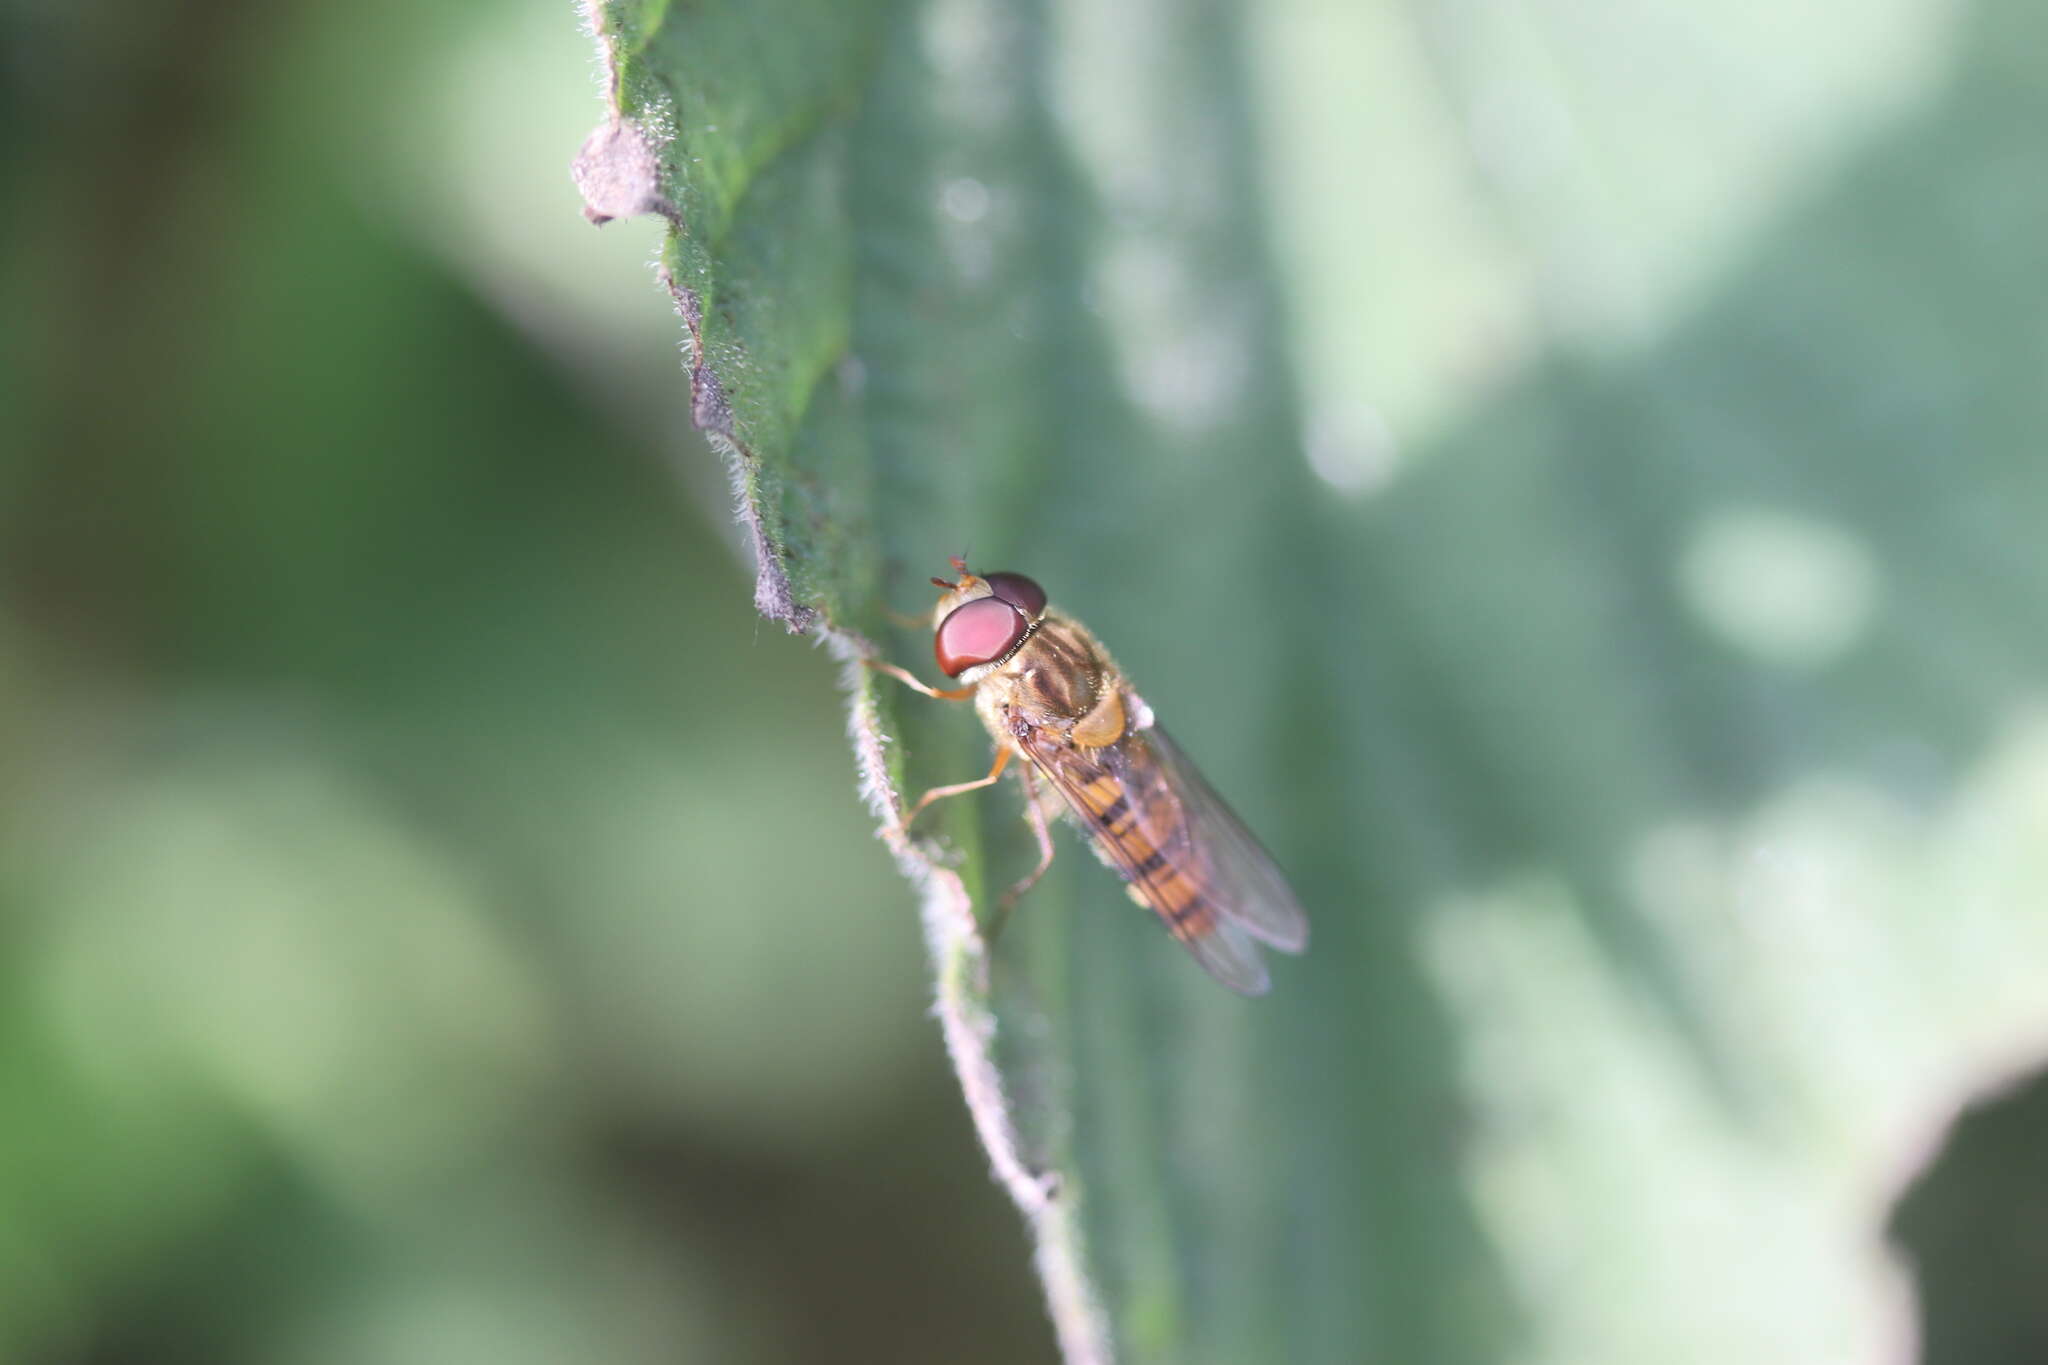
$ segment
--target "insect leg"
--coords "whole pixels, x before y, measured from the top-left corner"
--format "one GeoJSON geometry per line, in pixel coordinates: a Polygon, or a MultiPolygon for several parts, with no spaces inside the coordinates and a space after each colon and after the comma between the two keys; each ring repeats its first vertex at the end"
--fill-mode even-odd
{"type": "Polygon", "coordinates": [[[998,750],[990,772],[983,778],[967,782],[929,789],[920,797],[903,818],[903,825],[906,829],[923,809],[936,800],[988,787],[997,782],[1008,764],[1013,751],[1006,746],[998,750]]]}
{"type": "Polygon", "coordinates": [[[1026,814],[1038,844],[1040,860],[1034,869],[1005,892],[997,903],[994,916],[983,936],[985,944],[992,945],[1018,901],[1042,878],[1054,859],[1055,848],[1039,795],[1034,771],[1028,766],[1021,770],[1026,796],[1026,814]]]}
{"type": "Polygon", "coordinates": [[[972,697],[975,690],[972,686],[948,690],[934,689],[900,667],[884,662],[865,658],[860,661],[864,666],[897,679],[921,694],[943,700],[965,700],[972,697]]]}
{"type": "Polygon", "coordinates": [[[930,611],[919,614],[901,612],[885,604],[882,609],[885,618],[893,625],[906,630],[929,630],[932,623],[930,611]]]}

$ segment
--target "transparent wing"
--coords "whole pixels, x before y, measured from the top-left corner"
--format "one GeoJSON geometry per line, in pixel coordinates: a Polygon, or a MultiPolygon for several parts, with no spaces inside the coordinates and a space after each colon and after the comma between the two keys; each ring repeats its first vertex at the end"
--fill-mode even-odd
{"type": "MultiPolygon", "coordinates": [[[[1307,941],[1307,918],[1274,862],[1180,750],[1155,724],[1132,730],[1114,744],[1096,748],[1074,747],[1050,731],[1032,730],[1018,737],[1019,747],[1062,796],[1102,857],[1126,879],[1134,899],[1154,910],[1203,967],[1224,984],[1245,994],[1263,994],[1269,983],[1257,940],[1288,952],[1300,952],[1307,941]]],[[[1149,718],[1149,709],[1132,697],[1131,713],[1149,718]]]]}
{"type": "MultiPolygon", "coordinates": [[[[1307,916],[1275,861],[1164,729],[1155,725],[1134,735],[1152,754],[1182,810],[1181,828],[1190,862],[1201,869],[1198,879],[1220,915],[1272,947],[1294,955],[1306,949],[1309,930],[1307,916]]],[[[1122,756],[1112,756],[1114,766],[1122,756]]]]}

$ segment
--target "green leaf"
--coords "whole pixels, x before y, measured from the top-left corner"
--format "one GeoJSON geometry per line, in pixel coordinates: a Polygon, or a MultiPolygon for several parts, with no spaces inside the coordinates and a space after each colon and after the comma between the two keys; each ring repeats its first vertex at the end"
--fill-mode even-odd
{"type": "MultiPolygon", "coordinates": [[[[890,628],[950,552],[1031,573],[1101,637],[1291,872],[1316,925],[1308,955],[1276,963],[1273,995],[1244,1002],[1206,981],[1071,838],[983,971],[968,916],[1029,865],[1013,790],[947,803],[892,849],[922,892],[944,1030],[996,1170],[1026,1212],[1070,1361],[1867,1360],[1892,1339],[1901,1312],[1876,1213],[1947,1106],[2048,1040],[2048,893],[2041,463],[2048,191],[2028,136],[2048,112],[2048,20],[2014,0],[1892,0],[1858,16],[1856,41],[1766,4],[1360,10],[1328,0],[1155,4],[674,3],[598,7],[615,105],[579,170],[596,216],[635,207],[671,215],[666,271],[686,321],[696,417],[730,462],[759,563],[758,606],[840,652],[921,664],[929,636],[890,628]]],[[[851,667],[854,748],[877,807],[984,770],[988,743],[973,721],[851,667]]]]}

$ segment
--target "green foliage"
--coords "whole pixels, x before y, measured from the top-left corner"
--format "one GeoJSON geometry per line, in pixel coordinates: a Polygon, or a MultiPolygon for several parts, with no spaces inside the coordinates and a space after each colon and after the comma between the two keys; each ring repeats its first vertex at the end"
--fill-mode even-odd
{"type": "MultiPolygon", "coordinates": [[[[1094,628],[1297,878],[1316,936],[1263,1002],[1234,1000],[1202,978],[1072,843],[994,955],[996,1041],[1028,1161],[1053,1172],[1081,1235],[1050,1232],[1050,1262],[1076,1256],[1121,1360],[1186,1361],[1870,1359],[1895,1320],[1870,1216],[1934,1112],[2046,1031],[2039,806],[2048,768],[2042,721],[2042,285],[2048,202],[2029,140],[2048,110],[2042,19],[2013,0],[1949,12],[1900,0],[1838,29],[1784,30],[1780,8],[1361,12],[1336,4],[934,4],[612,6],[601,11],[624,72],[622,112],[663,146],[673,279],[695,299],[764,556],[758,603],[843,643],[922,663],[927,639],[888,628],[950,551],[1031,573],[1094,628]]],[[[970,721],[869,681],[902,792],[980,773],[986,746],[970,721]]],[[[949,804],[931,827],[978,905],[1029,857],[1013,792],[949,804]]],[[[1092,1353],[1088,1315],[1054,1289],[1070,1354],[1092,1353]]]]}
{"type": "MultiPolygon", "coordinates": [[[[1888,1202],[1959,1101],[2048,1053],[2043,595],[2048,33],[2021,1],[1562,5],[641,0],[602,12],[626,64],[619,130],[584,161],[587,192],[682,224],[663,257],[704,349],[637,268],[663,219],[588,230],[561,164],[592,118],[585,48],[555,0],[177,1],[152,7],[15,6],[0,18],[0,300],[0,938],[0,1358],[31,1361],[1041,1361],[1049,1338],[1004,1190],[1024,1204],[1070,1353],[1142,1361],[1859,1361],[1896,1358],[1910,1306],[1880,1244],[1888,1202]],[[1252,1003],[1208,982],[1074,842],[1006,932],[983,989],[963,916],[1030,862],[1012,788],[935,809],[921,887],[945,1034],[1005,1182],[992,1186],[930,1031],[910,898],[854,801],[830,659],[755,617],[730,557],[722,453],[737,472],[775,619],[924,669],[929,636],[891,627],[951,551],[1030,571],[1093,627],[1293,873],[1316,920],[1313,946],[1252,1003]]],[[[2038,1341],[2040,1084],[1974,1123],[1890,1223],[1926,1268],[1928,1361],[2000,1361],[2038,1341]]],[[[987,743],[969,717],[854,673],[857,760],[904,793],[982,772],[987,743]]]]}
{"type": "Polygon", "coordinates": [[[915,925],[850,782],[829,661],[757,620],[729,548],[722,486],[701,511],[672,475],[675,438],[720,482],[671,403],[674,318],[642,269],[650,232],[587,227],[562,164],[592,119],[588,45],[556,2],[175,3],[134,9],[10,7],[1,26],[0,165],[12,211],[0,223],[0,410],[0,1330],[0,1361],[423,1365],[1043,1361],[1049,1338],[1007,1205],[991,1186],[920,1012],[926,990],[915,925]],[[913,1320],[900,1309],[903,1284],[930,1296],[913,1320]]]}

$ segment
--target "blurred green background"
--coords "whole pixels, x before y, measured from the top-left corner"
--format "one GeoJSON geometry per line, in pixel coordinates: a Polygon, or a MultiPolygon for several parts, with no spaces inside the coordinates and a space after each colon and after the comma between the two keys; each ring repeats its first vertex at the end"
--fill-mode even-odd
{"type": "MultiPolygon", "coordinates": [[[[1339,1227],[1309,1266],[1223,1243],[1171,1251],[1284,1280],[1250,1285],[1315,1341],[1412,1343],[1382,1359],[1615,1360],[1889,1360],[1915,1337],[1886,1227],[1930,1267],[1929,1360],[2039,1361],[2047,1127],[2038,1085],[1986,1112],[1894,1218],[1890,1205],[1959,1105],[2048,1051],[2048,638],[2048,464],[2048,19],[2024,0],[1816,6],[1187,5],[1018,4],[948,3],[923,6],[930,63],[1048,29],[1073,170],[1110,224],[1071,275],[1149,429],[1239,450],[1202,489],[1159,484],[1160,509],[1227,507],[1276,460],[1317,490],[1339,577],[1278,580],[1299,620],[1359,621],[1358,639],[1242,651],[1180,689],[1196,753],[1319,752],[1325,733],[1230,734],[1229,685],[1276,672],[1374,762],[1283,809],[1278,776],[1237,783],[1317,887],[1318,955],[1278,972],[1279,1098],[1346,1094],[1341,1120],[1301,1139],[1301,1170],[1349,1172],[1300,1222],[1339,1227]],[[1191,314],[1173,206],[1225,194],[1157,139],[1226,141],[1259,178],[1279,319],[1191,314]],[[1243,87],[1216,96],[1148,42],[1211,26],[1244,43],[1243,87]],[[1253,397],[1299,415],[1267,448],[1217,422],[1253,397]]],[[[752,617],[722,473],[689,431],[674,317],[647,275],[654,225],[585,226],[565,164],[598,113],[589,49],[564,3],[69,5],[13,0],[0,13],[0,568],[0,1358],[38,1362],[1045,1361],[1052,1351],[1016,1218],[990,1183],[938,1051],[910,894],[870,836],[825,658],[752,617]]],[[[1176,654],[1117,581],[1116,510],[1071,487],[1029,504],[1074,542],[1047,552],[1151,690],[1176,654]]],[[[949,268],[976,279],[1004,167],[964,167],[939,190],[949,268]]],[[[1110,1227],[1108,1286],[1142,1282],[1156,1230],[1110,1227]]],[[[1160,578],[1214,587],[1191,539],[1160,578]]],[[[937,558],[979,527],[916,527],[937,558]]],[[[935,493],[955,511],[1010,488],[935,493]]],[[[1098,999],[1127,965],[1095,954],[1098,999]]]]}
{"type": "Polygon", "coordinates": [[[987,1175],[926,1017],[923,953],[911,905],[859,806],[828,661],[753,617],[715,463],[688,430],[670,310],[648,275],[652,228],[584,224],[566,166],[597,114],[590,46],[568,5],[8,5],[0,34],[5,582],[0,627],[0,1359],[11,1361],[1040,1361],[1050,1351],[1019,1225],[987,1175]]]}

